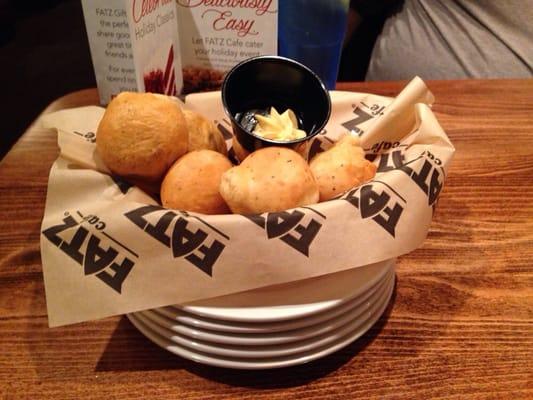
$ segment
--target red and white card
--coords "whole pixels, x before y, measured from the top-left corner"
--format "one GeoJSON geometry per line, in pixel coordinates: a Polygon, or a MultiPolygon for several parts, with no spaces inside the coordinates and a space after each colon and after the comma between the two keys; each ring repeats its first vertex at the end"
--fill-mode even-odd
{"type": "Polygon", "coordinates": [[[123,91],[143,91],[172,95],[180,94],[183,84],[180,57],[180,45],[178,35],[178,20],[175,0],[82,0],[82,4],[101,104],[107,104],[114,96],[123,91]]]}

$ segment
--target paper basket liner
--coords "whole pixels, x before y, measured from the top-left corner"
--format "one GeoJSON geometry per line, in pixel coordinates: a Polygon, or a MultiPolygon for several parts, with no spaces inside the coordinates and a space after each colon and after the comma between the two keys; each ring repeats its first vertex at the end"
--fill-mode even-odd
{"type": "MultiPolygon", "coordinates": [[[[230,215],[205,215],[165,209],[138,188],[111,176],[95,152],[95,131],[105,109],[93,106],[63,110],[44,116],[44,126],[57,128],[60,155],[51,168],[45,210],[40,237],[43,269],[50,326],[57,326],[234,293],[261,287],[319,276],[396,257],[416,249],[426,237],[439,193],[442,188],[455,149],[430,110],[434,98],[420,78],[416,78],[394,99],[369,94],[332,91],[332,114],[325,131],[312,143],[311,154],[322,151],[347,132],[359,135],[368,158],[378,166],[378,172],[373,180],[345,193],[339,199],[285,211],[252,216],[230,215]]],[[[231,127],[224,113],[219,92],[188,95],[185,105],[211,119],[228,138],[231,127]]]]}

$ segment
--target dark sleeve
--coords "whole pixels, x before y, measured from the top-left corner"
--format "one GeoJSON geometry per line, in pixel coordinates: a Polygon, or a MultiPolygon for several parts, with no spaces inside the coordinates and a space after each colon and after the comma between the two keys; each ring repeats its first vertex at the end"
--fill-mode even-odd
{"type": "Polygon", "coordinates": [[[350,8],[354,9],[362,18],[374,16],[385,12],[402,2],[401,0],[350,0],[350,8]]]}

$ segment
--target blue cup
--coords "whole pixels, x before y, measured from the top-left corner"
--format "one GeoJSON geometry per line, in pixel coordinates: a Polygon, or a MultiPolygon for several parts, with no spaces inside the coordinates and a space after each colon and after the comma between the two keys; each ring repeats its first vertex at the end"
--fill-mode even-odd
{"type": "Polygon", "coordinates": [[[342,46],[346,28],[349,0],[279,0],[278,25],[278,55],[293,59],[305,65],[315,72],[323,81],[327,88],[331,90],[335,88],[339,66],[342,46]]]}

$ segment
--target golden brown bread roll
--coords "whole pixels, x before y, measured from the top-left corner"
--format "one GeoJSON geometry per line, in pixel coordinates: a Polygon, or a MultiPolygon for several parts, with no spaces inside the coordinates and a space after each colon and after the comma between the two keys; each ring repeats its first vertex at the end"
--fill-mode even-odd
{"type": "Polygon", "coordinates": [[[244,214],[254,214],[266,212],[282,211],[288,209],[318,202],[319,196],[318,186],[305,160],[296,152],[287,148],[277,147],[267,147],[254,152],[244,159],[240,165],[232,168],[223,174],[220,188],[220,192],[233,213],[244,214]]]}
{"type": "Polygon", "coordinates": [[[189,136],[189,141],[188,150],[191,151],[206,149],[216,151],[226,156],[227,154],[227,148],[224,138],[222,134],[213,123],[194,111],[183,109],[183,111],[187,125],[189,136]]]}
{"type": "Polygon", "coordinates": [[[233,166],[231,162],[224,156],[217,152],[210,150],[199,150],[188,153],[176,161],[165,176],[161,186],[161,200],[164,207],[207,214],[222,214],[229,213],[228,207],[219,193],[219,188],[222,174],[233,166]]]}
{"type": "Polygon", "coordinates": [[[376,166],[367,160],[366,161],[364,151],[360,146],[359,138],[349,135],[341,139],[329,149],[317,155],[311,160],[310,165],[311,170],[319,186],[320,194],[320,201],[325,201],[335,197],[354,187],[358,186],[374,177],[376,172],[376,166]]]}
{"type": "Polygon", "coordinates": [[[185,119],[180,108],[176,103],[169,99],[149,93],[122,92],[109,103],[97,130],[96,145],[98,153],[107,167],[115,174],[132,180],[146,182],[150,184],[160,181],[173,162],[187,151],[188,143],[188,135],[185,119]]]}

